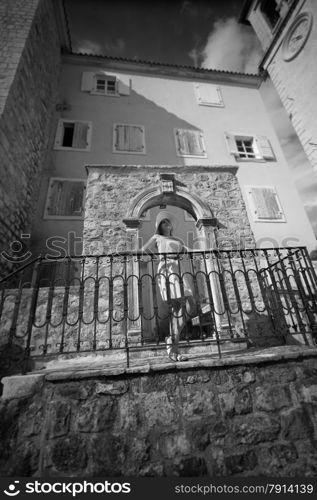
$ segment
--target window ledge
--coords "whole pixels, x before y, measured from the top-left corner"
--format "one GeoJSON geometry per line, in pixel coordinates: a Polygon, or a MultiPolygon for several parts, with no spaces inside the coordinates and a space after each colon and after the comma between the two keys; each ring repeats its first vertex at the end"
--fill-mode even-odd
{"type": "Polygon", "coordinates": [[[54,150],[63,151],[75,151],[84,152],[88,152],[92,149],[90,147],[84,148],[86,149],[80,148],[66,147],[58,146],[54,146],[54,150]]]}
{"type": "Polygon", "coordinates": [[[263,223],[285,223],[287,222],[286,219],[254,219],[254,222],[263,223]]]}
{"type": "Polygon", "coordinates": [[[219,108],[223,108],[226,106],[223,104],[216,104],[204,102],[198,102],[198,105],[201,106],[215,107],[219,108]]]}
{"type": "Polygon", "coordinates": [[[262,158],[240,158],[239,156],[235,156],[236,161],[239,162],[248,163],[252,162],[257,163],[265,163],[269,160],[266,160],[262,158]]]}
{"type": "Polygon", "coordinates": [[[120,97],[120,94],[117,93],[117,94],[108,93],[104,92],[105,93],[95,91],[91,91],[90,94],[93,95],[105,97],[113,97],[117,98],[120,97]]]}
{"type": "Polygon", "coordinates": [[[181,158],[195,158],[206,159],[208,158],[207,154],[203,155],[182,155],[178,153],[177,152],[177,156],[181,158]]]}
{"type": "Polygon", "coordinates": [[[142,152],[128,151],[113,150],[113,153],[116,154],[120,154],[137,155],[145,155],[147,154],[146,151],[142,152]]]}

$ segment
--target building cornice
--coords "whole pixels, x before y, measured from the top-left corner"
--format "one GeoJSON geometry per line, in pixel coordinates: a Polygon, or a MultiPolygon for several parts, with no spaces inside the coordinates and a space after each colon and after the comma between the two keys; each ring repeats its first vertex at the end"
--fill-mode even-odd
{"type": "MultiPolygon", "coordinates": [[[[184,174],[184,165],[122,165],[100,164],[93,164],[91,165],[84,165],[88,176],[89,171],[94,169],[99,170],[105,170],[115,172],[119,174],[125,174],[133,172],[160,171],[169,172],[177,174],[184,174]]],[[[211,166],[201,165],[186,165],[186,173],[203,173],[216,173],[223,172],[230,173],[234,175],[237,173],[239,167],[234,165],[215,165],[211,166]]]]}
{"type": "Polygon", "coordinates": [[[176,65],[165,63],[151,61],[131,60],[127,59],[101,55],[80,54],[67,52],[63,52],[63,62],[72,64],[108,68],[112,70],[162,76],[168,76],[199,80],[205,80],[209,81],[233,84],[253,88],[259,88],[263,80],[263,74],[248,74],[222,70],[217,70],[176,65]]]}

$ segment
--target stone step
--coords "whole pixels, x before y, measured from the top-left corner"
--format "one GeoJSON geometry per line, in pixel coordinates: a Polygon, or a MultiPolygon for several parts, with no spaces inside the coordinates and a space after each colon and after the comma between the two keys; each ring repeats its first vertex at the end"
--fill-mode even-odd
{"type": "MultiPolygon", "coordinates": [[[[127,365],[128,358],[130,366],[142,366],[146,364],[155,364],[170,363],[171,361],[167,356],[165,344],[153,344],[130,348],[128,354],[126,349],[114,349],[91,353],[87,353],[65,354],[49,358],[39,358],[35,359],[33,370],[37,372],[44,370],[79,370],[93,368],[103,368],[127,365]]],[[[213,357],[218,358],[219,356],[217,344],[211,340],[202,342],[181,342],[179,345],[179,352],[187,357],[191,360],[213,357]]],[[[245,340],[238,340],[234,341],[221,341],[221,351],[222,355],[238,352],[247,348],[245,340]]]]}

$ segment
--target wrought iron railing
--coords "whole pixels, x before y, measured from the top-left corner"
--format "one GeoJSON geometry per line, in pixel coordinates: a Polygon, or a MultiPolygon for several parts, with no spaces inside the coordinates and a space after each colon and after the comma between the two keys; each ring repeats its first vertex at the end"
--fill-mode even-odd
{"type": "Polygon", "coordinates": [[[232,351],[240,344],[257,347],[294,343],[315,344],[317,319],[317,279],[306,248],[296,248],[196,251],[180,254],[143,254],[139,252],[49,259],[40,257],[0,281],[0,336],[2,373],[16,363],[22,371],[31,370],[33,360],[62,355],[125,349],[129,364],[129,351],[164,345],[164,338],[170,334],[172,321],[179,322],[181,345],[205,344],[215,348],[211,351],[221,357],[228,349],[232,351]]]}

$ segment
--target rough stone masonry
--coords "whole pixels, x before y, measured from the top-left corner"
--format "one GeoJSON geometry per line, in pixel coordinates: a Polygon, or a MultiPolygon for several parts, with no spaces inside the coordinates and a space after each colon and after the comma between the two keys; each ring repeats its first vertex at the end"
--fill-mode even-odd
{"type": "MultiPolygon", "coordinates": [[[[54,107],[58,101],[58,85],[61,59],[59,42],[52,2],[48,0],[2,0],[0,4],[0,41],[1,45],[0,74],[0,208],[1,215],[0,234],[0,250],[10,251],[9,244],[17,241],[28,246],[29,240],[20,236],[30,232],[37,202],[37,189],[40,183],[41,172],[51,160],[52,133],[56,126],[57,114],[54,107]]],[[[7,272],[12,269],[12,261],[1,258],[0,271],[7,272]]]]}
{"type": "Polygon", "coordinates": [[[248,362],[242,358],[231,363],[207,364],[198,366],[182,363],[183,367],[171,366],[154,370],[132,371],[117,370],[107,375],[94,371],[32,375],[7,379],[0,407],[1,423],[1,450],[0,472],[2,476],[70,476],[74,477],[135,476],[260,476],[272,477],[317,476],[317,365],[316,350],[307,350],[287,355],[260,356],[248,362]]]}

